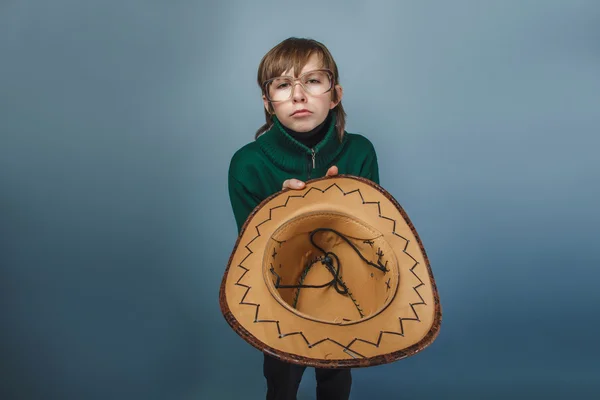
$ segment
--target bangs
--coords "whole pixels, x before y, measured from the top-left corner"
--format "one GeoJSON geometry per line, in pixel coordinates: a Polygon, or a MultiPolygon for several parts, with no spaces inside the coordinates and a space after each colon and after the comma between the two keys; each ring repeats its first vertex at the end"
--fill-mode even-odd
{"type": "MultiPolygon", "coordinates": [[[[274,48],[268,53],[264,57],[259,68],[259,72],[258,81],[259,85],[268,80],[282,75],[286,71],[292,71],[293,75],[297,77],[312,55],[317,54],[321,65],[320,68],[325,68],[335,70],[333,63],[323,49],[314,43],[307,41],[286,40],[274,48]]],[[[333,71],[335,76],[337,71],[333,71]]]]}
{"type": "Polygon", "coordinates": [[[321,65],[321,68],[327,68],[327,66],[323,65],[323,54],[315,49],[308,49],[301,51],[305,49],[295,49],[282,49],[278,54],[274,54],[272,60],[269,65],[265,65],[265,80],[267,80],[281,75],[286,71],[292,71],[294,76],[297,77],[300,73],[302,69],[308,62],[312,54],[318,54],[321,65]]]}

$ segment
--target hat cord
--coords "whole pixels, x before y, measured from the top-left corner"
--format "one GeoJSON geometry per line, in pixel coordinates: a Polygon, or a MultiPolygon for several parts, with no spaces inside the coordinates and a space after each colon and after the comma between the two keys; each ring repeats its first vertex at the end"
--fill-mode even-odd
{"type": "Polygon", "coordinates": [[[280,282],[281,278],[277,274],[277,279],[275,285],[276,288],[322,288],[333,285],[336,291],[343,295],[348,294],[348,288],[345,283],[341,280],[340,273],[341,262],[335,253],[326,251],[314,242],[314,235],[319,232],[326,231],[332,232],[336,234],[348,243],[365,263],[385,273],[389,271],[385,265],[381,263],[381,258],[383,254],[380,249],[377,253],[379,257],[376,264],[368,260],[363,256],[358,248],[343,234],[331,228],[317,228],[310,233],[310,240],[312,245],[322,252],[324,256],[317,259],[307,266],[306,271],[312,267],[316,262],[320,261],[328,270],[332,274],[333,278],[331,281],[321,285],[306,285],[302,284],[292,285],[281,285],[280,282]],[[337,268],[335,267],[331,256],[334,258],[337,264],[337,268]]]}

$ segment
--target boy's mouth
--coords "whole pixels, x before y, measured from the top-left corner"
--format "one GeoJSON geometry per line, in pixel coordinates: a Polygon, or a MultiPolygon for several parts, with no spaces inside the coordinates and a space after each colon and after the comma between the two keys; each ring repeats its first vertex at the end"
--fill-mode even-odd
{"type": "Polygon", "coordinates": [[[294,116],[300,116],[307,115],[311,113],[309,110],[305,109],[295,110],[291,115],[294,116]]]}

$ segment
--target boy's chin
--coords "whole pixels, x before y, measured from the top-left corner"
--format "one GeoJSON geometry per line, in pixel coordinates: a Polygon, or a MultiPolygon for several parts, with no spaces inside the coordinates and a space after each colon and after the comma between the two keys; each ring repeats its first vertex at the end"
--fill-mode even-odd
{"type": "Polygon", "coordinates": [[[288,128],[294,131],[299,132],[308,132],[314,129],[314,128],[319,125],[312,120],[308,120],[306,121],[289,121],[286,125],[288,128]]]}

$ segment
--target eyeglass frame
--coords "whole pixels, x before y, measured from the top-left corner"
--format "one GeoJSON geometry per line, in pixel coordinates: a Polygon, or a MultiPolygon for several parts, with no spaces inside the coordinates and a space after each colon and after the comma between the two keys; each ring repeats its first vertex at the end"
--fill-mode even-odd
{"type": "Polygon", "coordinates": [[[298,82],[302,87],[304,91],[310,94],[312,93],[304,86],[301,80],[302,77],[308,74],[318,72],[324,71],[328,73],[330,77],[330,88],[321,94],[322,95],[327,93],[331,91],[335,86],[335,77],[334,72],[330,70],[325,68],[308,71],[302,74],[297,78],[287,75],[278,76],[270,79],[263,82],[262,86],[263,92],[269,102],[275,103],[287,101],[293,97],[297,83],[298,82]],[[283,100],[271,100],[268,94],[267,85],[271,82],[277,79],[281,79],[284,78],[289,78],[292,82],[292,87],[290,95],[287,99],[283,100]]]}

